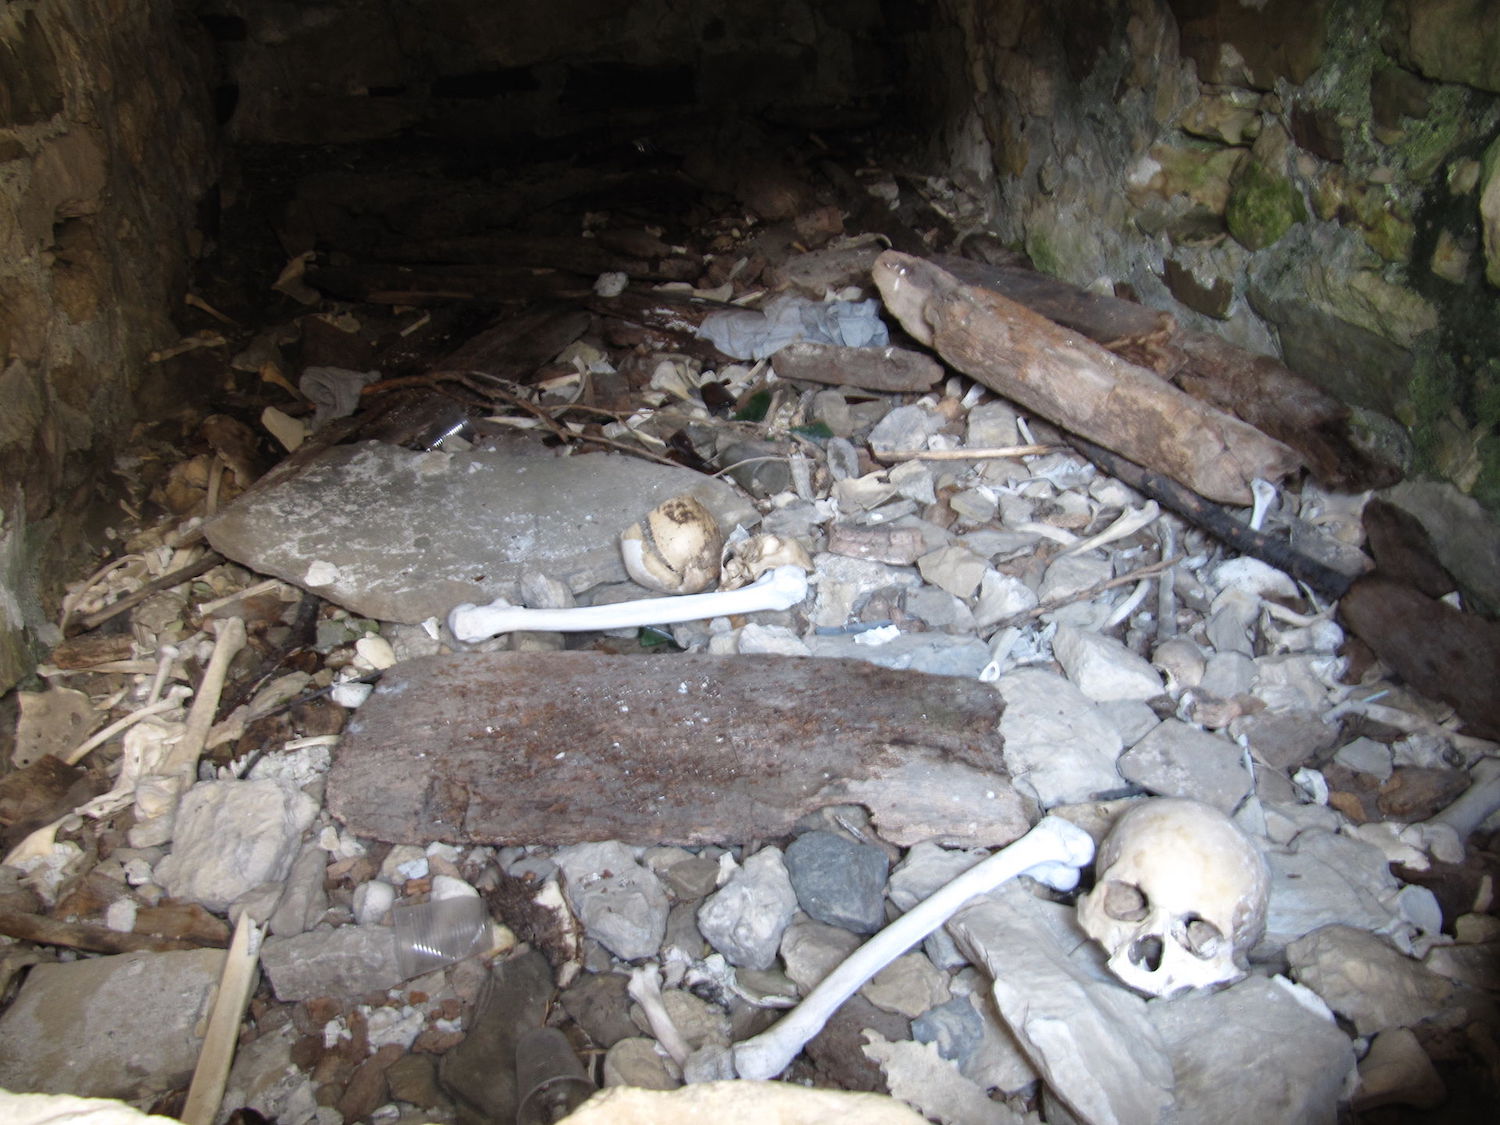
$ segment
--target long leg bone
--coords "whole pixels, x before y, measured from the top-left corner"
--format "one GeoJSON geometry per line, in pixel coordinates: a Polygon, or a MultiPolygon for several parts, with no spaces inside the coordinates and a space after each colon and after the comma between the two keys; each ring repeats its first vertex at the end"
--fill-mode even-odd
{"type": "Polygon", "coordinates": [[[1062,891],[1077,884],[1078,870],[1093,859],[1094,843],[1086,832],[1062,818],[1046,817],[1025,836],[963,873],[868,940],[808,994],[800,1005],[767,1031],[733,1047],[733,1066],[741,1079],[767,1080],[784,1070],[841,1005],[871,977],[940,926],[972,897],[989,892],[1017,875],[1026,874],[1062,891]]]}
{"type": "Polygon", "coordinates": [[[657,964],[649,963],[645,966],[632,969],[627,991],[630,996],[639,1003],[657,1040],[680,1068],[685,1064],[691,1052],[677,1027],[666,1010],[660,989],[659,972],[657,964]]]}
{"type": "Polygon", "coordinates": [[[597,606],[549,609],[535,609],[513,606],[501,600],[486,606],[460,605],[449,613],[448,625],[455,638],[466,643],[474,643],[499,634],[517,631],[556,632],[598,631],[687,621],[767,610],[785,610],[806,598],[807,578],[800,566],[782,566],[769,571],[754,583],[736,590],[638,600],[597,606]]]}
{"type": "Polygon", "coordinates": [[[1472,771],[1473,783],[1466,791],[1430,820],[1451,826],[1461,840],[1465,840],[1486,820],[1500,808],[1500,759],[1485,759],[1475,765],[1472,771]]]}

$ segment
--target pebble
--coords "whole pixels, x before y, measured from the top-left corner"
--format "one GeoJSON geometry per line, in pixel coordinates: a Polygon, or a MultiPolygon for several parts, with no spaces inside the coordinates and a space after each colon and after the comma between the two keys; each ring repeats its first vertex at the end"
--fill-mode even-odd
{"type": "Polygon", "coordinates": [[[606,1052],[603,1064],[603,1078],[605,1087],[624,1086],[654,1090],[671,1090],[681,1085],[680,1071],[672,1061],[659,1053],[655,1040],[641,1037],[618,1040],[606,1052]]]}
{"type": "Polygon", "coordinates": [[[967,599],[977,591],[988,567],[985,559],[962,547],[948,546],[920,557],[917,564],[923,579],[958,598],[967,599]]]}
{"type": "Polygon", "coordinates": [[[861,937],[847,929],[811,920],[804,919],[792,922],[783,933],[779,951],[788,977],[805,996],[862,943],[861,937]]]}
{"type": "Polygon", "coordinates": [[[589,936],[626,961],[654,956],[662,944],[670,903],[657,875],[636,862],[633,851],[622,844],[612,841],[571,846],[558,849],[553,858],[563,873],[567,901],[589,936]]]}
{"type": "Polygon", "coordinates": [[[799,905],[809,915],[816,920],[862,934],[874,933],[885,923],[884,894],[889,865],[885,852],[871,845],[861,844],[831,832],[815,831],[802,834],[788,846],[785,855],[786,868],[799,905]]]}
{"type": "Polygon", "coordinates": [[[908,953],[896,959],[874,976],[860,991],[865,998],[881,1009],[899,1014],[911,1019],[950,999],[947,977],[920,953],[908,953]]]}
{"type": "Polygon", "coordinates": [[[750,856],[722,888],[706,899],[697,914],[699,928],[706,940],[733,965],[754,969],[769,969],[774,962],[781,937],[797,908],[797,900],[780,850],[770,846],[750,856]]]}
{"type": "Polygon", "coordinates": [[[1251,788],[1251,779],[1243,764],[1243,752],[1234,743],[1190,726],[1176,719],[1166,719],[1119,758],[1118,769],[1122,776],[1156,795],[1193,798],[1231,814],[1251,788]]]}
{"type": "Polygon", "coordinates": [[[912,1035],[917,1042],[936,1044],[940,1056],[954,1062],[972,1056],[984,1042],[984,1023],[967,996],[957,996],[930,1009],[912,1021],[912,1035]]]}
{"type": "Polygon", "coordinates": [[[1053,653],[1070,680],[1089,698],[1098,702],[1143,701],[1165,694],[1165,686],[1159,673],[1144,659],[1114,639],[1092,632],[1060,624],[1053,638],[1053,653]]]}
{"type": "Polygon", "coordinates": [[[1041,669],[1021,668],[1003,674],[995,685],[1007,704],[1000,724],[1006,767],[1018,784],[1029,788],[1043,807],[1082,801],[1123,788],[1125,783],[1115,765],[1122,746],[1119,734],[1079,689],[1058,675],[1041,669]]]}
{"type": "Polygon", "coordinates": [[[1390,746],[1366,737],[1359,737],[1339,748],[1334,755],[1334,760],[1354,772],[1368,774],[1383,782],[1390,777],[1393,769],[1393,756],[1390,746]]]}
{"type": "Polygon", "coordinates": [[[1293,978],[1316,992],[1333,1011],[1351,1021],[1359,1035],[1368,1036],[1385,1030],[1419,1023],[1438,1014],[1453,995],[1454,984],[1398,951],[1374,933],[1336,923],[1318,929],[1288,944],[1286,951],[1293,978]]]}

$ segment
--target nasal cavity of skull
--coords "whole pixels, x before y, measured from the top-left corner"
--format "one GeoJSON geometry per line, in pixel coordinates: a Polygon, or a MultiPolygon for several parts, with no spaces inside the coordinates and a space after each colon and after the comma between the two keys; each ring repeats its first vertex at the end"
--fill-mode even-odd
{"type": "Polygon", "coordinates": [[[1159,970],[1163,961],[1164,944],[1160,937],[1152,934],[1135,940],[1129,948],[1129,957],[1132,964],[1145,972],[1153,973],[1159,970]]]}
{"type": "Polygon", "coordinates": [[[1145,919],[1149,911],[1149,903],[1144,893],[1138,886],[1117,881],[1110,881],[1105,885],[1103,902],[1104,910],[1109,917],[1121,921],[1140,921],[1145,919]]]}
{"type": "Polygon", "coordinates": [[[1218,956],[1223,948],[1223,935],[1219,929],[1211,923],[1197,915],[1188,915],[1180,922],[1180,932],[1175,934],[1180,943],[1199,959],[1208,960],[1218,956]]]}

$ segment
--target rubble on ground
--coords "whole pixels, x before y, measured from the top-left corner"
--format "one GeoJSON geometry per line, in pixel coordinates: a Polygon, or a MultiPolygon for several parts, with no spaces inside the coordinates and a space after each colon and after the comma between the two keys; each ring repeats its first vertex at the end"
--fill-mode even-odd
{"type": "MultiPolygon", "coordinates": [[[[510,1120],[524,1097],[511,1062],[527,1026],[560,1027],[590,1082],[634,1088],[595,1099],[577,1120],[684,1085],[738,1100],[792,1095],[722,1086],[735,1049],[770,1027],[872,935],[1051,813],[1103,841],[1123,812],[1165,796],[1211,805],[1266,857],[1264,923],[1219,988],[1166,997],[1122,983],[1074,914],[1079,893],[1016,878],[967,906],[858,988],[785,1071],[791,1083],[892,1094],[938,1122],[1329,1121],[1400,1105],[1461,1115],[1496,1096],[1495,746],[1476,687],[1419,695],[1316,589],[1233,549],[1084,456],[1044,419],[883,335],[900,324],[925,344],[908,308],[879,310],[912,262],[826,228],[798,251],[785,230],[729,212],[690,249],[635,231],[655,265],[574,295],[591,315],[538,314],[524,334],[492,330],[413,378],[386,371],[315,398],[329,419],[260,484],[243,458],[178,459],[157,494],[174,514],[123,530],[121,556],[72,590],[59,644],[21,708],[0,790],[0,998],[0,1086],[168,1104],[187,1087],[222,949],[242,916],[263,928],[262,968],[222,1103],[289,1125],[510,1120]],[[782,609],[667,617],[672,596],[631,583],[618,539],[661,503],[686,494],[713,515],[742,591],[784,566],[806,574],[807,596],[782,609]],[[527,610],[582,613],[566,632],[521,626],[465,643],[451,627],[455,606],[499,600],[527,610]],[[662,627],[595,627],[601,610],[661,598],[662,627]],[[378,419],[348,411],[391,394],[378,419]]],[[[1358,592],[1365,501],[1309,482],[1222,517],[1345,563],[1358,592]]],[[[353,269],[308,271],[330,307],[299,318],[300,332],[374,354],[429,313],[330,300],[371,280],[353,269]]],[[[263,375],[285,326],[267,326],[233,366],[263,375]]],[[[306,420],[310,405],[269,378],[257,390],[282,419],[306,420]]],[[[980,377],[954,344],[946,310],[937,357],[980,377]]],[[[915,1119],[893,1103],[849,1102],[870,1121],[915,1119]]],[[[1114,372],[1131,365],[1092,345],[1079,353],[1114,372]]],[[[1486,638],[1492,623],[1433,598],[1486,638]]],[[[1287,451],[1271,441],[1263,462],[1280,473],[1287,451]]],[[[590,237],[590,270],[616,264],[590,237]]],[[[1249,500],[1238,475],[1219,494],[1249,500]]]]}

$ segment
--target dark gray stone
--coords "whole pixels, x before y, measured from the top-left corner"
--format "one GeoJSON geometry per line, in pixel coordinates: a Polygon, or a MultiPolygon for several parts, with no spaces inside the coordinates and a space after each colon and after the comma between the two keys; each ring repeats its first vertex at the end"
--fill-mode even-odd
{"type": "Polygon", "coordinates": [[[627,994],[628,980],[620,974],[582,974],[561,996],[562,1007],[597,1046],[607,1049],[619,1041],[640,1034],[629,1015],[631,1001],[627,994]]]}
{"type": "Polygon", "coordinates": [[[486,1121],[514,1121],[518,1099],[515,1064],[516,1043],[524,1029],[542,1026],[553,990],[552,972],[545,958],[537,951],[530,951],[495,965],[482,993],[463,1041],[444,1054],[439,1070],[439,1082],[462,1106],[486,1121]]]}
{"type": "Polygon", "coordinates": [[[800,907],[814,919],[858,933],[873,933],[884,924],[884,892],[888,874],[888,859],[880,849],[853,841],[831,832],[815,831],[803,834],[788,846],[785,857],[788,872],[800,907]]]}
{"type": "Polygon", "coordinates": [[[918,1042],[935,1044],[941,1057],[953,1061],[960,1061],[971,1055],[981,1046],[984,1036],[984,1021],[967,996],[958,996],[925,1012],[912,1022],[912,1036],[918,1042]]]}

